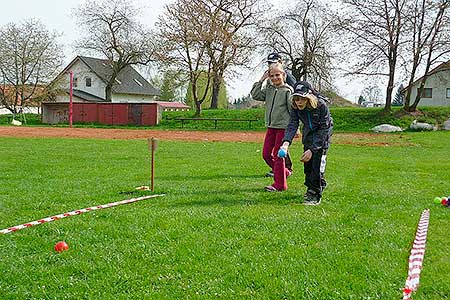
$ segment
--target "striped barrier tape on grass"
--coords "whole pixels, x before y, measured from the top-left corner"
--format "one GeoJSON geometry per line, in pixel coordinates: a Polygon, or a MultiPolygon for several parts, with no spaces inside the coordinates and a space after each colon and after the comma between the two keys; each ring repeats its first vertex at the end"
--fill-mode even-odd
{"type": "Polygon", "coordinates": [[[106,204],[95,206],[90,207],[69,212],[45,218],[35,221],[15,226],[6,229],[0,230],[0,234],[6,234],[30,227],[53,221],[67,217],[81,214],[87,212],[107,208],[114,207],[119,205],[132,203],[151,198],[157,197],[164,196],[164,194],[159,194],[155,195],[151,195],[135,198],[123,200],[106,204]]]}
{"type": "Polygon", "coordinates": [[[430,213],[428,209],[422,212],[419,223],[417,229],[415,239],[412,247],[411,252],[409,259],[409,265],[408,274],[403,291],[403,300],[412,300],[411,296],[413,292],[417,291],[419,284],[420,273],[422,269],[422,265],[424,257],[426,244],[427,234],[428,230],[430,213]]]}

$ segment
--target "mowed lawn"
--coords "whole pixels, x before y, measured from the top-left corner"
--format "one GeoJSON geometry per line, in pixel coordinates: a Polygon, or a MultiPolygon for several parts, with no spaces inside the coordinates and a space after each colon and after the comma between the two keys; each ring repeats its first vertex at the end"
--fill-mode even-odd
{"type": "MultiPolygon", "coordinates": [[[[263,176],[268,170],[261,159],[261,143],[179,142],[161,141],[156,153],[155,192],[166,196],[70,217],[0,236],[0,299],[334,299],[401,299],[408,268],[408,259],[421,211],[430,207],[430,225],[420,288],[412,297],[416,300],[448,299],[450,266],[450,210],[432,202],[435,196],[450,195],[450,132],[392,134],[391,144],[371,137],[368,144],[359,136],[356,144],[340,142],[338,136],[329,153],[327,171],[328,186],[321,206],[307,207],[300,204],[304,192],[302,167],[298,160],[301,148],[297,139],[291,152],[295,159],[293,176],[289,178],[289,190],[281,193],[266,193],[262,188],[272,182],[263,176]],[[67,252],[56,253],[52,247],[62,239],[71,246],[67,252]]],[[[69,211],[144,195],[149,192],[131,193],[137,185],[149,185],[150,157],[146,140],[36,139],[0,138],[0,229],[69,211]]]]}

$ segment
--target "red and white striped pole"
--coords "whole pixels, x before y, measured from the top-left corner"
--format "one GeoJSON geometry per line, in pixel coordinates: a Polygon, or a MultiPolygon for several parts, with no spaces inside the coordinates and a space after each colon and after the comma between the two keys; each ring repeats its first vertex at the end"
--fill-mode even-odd
{"type": "Polygon", "coordinates": [[[403,300],[412,300],[411,296],[413,292],[417,291],[419,284],[420,274],[422,267],[425,251],[427,235],[428,230],[430,213],[428,209],[422,212],[419,223],[417,229],[415,239],[412,247],[411,252],[409,259],[409,265],[408,274],[403,291],[403,300]]]}
{"type": "Polygon", "coordinates": [[[72,128],[73,120],[73,71],[69,71],[70,82],[69,91],[69,127],[72,128]]]}
{"type": "Polygon", "coordinates": [[[152,195],[135,198],[119,201],[101,205],[95,206],[90,207],[69,212],[45,218],[35,221],[11,227],[6,229],[0,230],[0,234],[6,234],[30,227],[53,221],[67,217],[81,214],[87,212],[100,209],[108,208],[124,204],[127,204],[147,199],[157,197],[164,196],[164,194],[158,194],[156,195],[152,195]]]}

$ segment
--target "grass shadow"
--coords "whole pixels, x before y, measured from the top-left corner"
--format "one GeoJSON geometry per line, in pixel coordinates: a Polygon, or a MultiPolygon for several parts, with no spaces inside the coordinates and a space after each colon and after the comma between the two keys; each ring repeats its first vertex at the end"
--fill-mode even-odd
{"type": "MultiPolygon", "coordinates": [[[[264,178],[264,175],[258,174],[253,175],[231,174],[221,174],[219,175],[203,175],[189,176],[190,181],[191,180],[201,180],[222,179],[229,179],[233,178],[246,179],[257,179],[264,178]]],[[[169,176],[158,176],[154,178],[157,179],[164,180],[177,181],[184,181],[186,180],[186,176],[180,175],[173,175],[169,176]]]]}

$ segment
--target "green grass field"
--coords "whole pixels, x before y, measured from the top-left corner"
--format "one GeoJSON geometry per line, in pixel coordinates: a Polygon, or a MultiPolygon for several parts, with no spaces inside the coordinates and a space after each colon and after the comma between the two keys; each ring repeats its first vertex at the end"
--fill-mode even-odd
{"type": "MultiPolygon", "coordinates": [[[[449,228],[450,210],[432,202],[435,196],[450,195],[449,131],[423,133],[405,133],[398,136],[401,143],[389,146],[334,144],[329,153],[327,175],[329,184],[320,207],[307,207],[299,204],[304,191],[302,168],[298,160],[300,149],[298,140],[292,150],[295,159],[294,174],[289,180],[289,190],[281,193],[265,193],[262,188],[272,182],[262,176],[268,170],[261,158],[262,143],[217,143],[161,141],[156,156],[156,193],[166,193],[163,197],[74,216],[0,236],[0,299],[327,299],[400,299],[407,274],[408,259],[421,211],[431,208],[430,226],[420,289],[412,297],[416,300],[448,299],[450,292],[449,228]],[[64,239],[71,247],[67,252],[55,253],[52,246],[64,239]]],[[[146,140],[24,139],[0,137],[0,229],[73,210],[139,196],[146,192],[126,194],[139,185],[149,184],[150,159],[146,140]]]]}
{"type": "MultiPolygon", "coordinates": [[[[225,131],[265,131],[264,112],[263,108],[257,109],[242,109],[238,110],[214,109],[208,109],[202,110],[202,117],[207,118],[236,119],[255,119],[259,121],[252,122],[250,127],[248,122],[242,122],[218,121],[216,129],[214,121],[209,120],[197,121],[186,121],[183,127],[180,120],[174,120],[181,117],[189,118],[194,116],[194,111],[168,111],[163,113],[161,123],[157,126],[146,127],[131,125],[116,125],[84,124],[74,124],[75,127],[119,128],[134,129],[163,129],[180,130],[184,129],[188,130],[225,131]]],[[[329,107],[334,120],[334,132],[371,132],[371,128],[385,123],[397,126],[407,129],[415,118],[418,122],[426,122],[436,126],[441,127],[446,120],[450,118],[450,107],[420,107],[421,114],[415,116],[407,115],[398,118],[400,107],[395,107],[390,114],[382,114],[383,108],[362,108],[340,107],[329,107]]],[[[25,116],[27,121],[26,126],[42,126],[40,115],[29,114],[25,116]]],[[[12,115],[0,115],[0,126],[10,124],[12,119],[12,115]]],[[[59,124],[60,127],[67,127],[69,124],[59,124]]],[[[16,119],[22,120],[19,114],[16,119]]]]}

